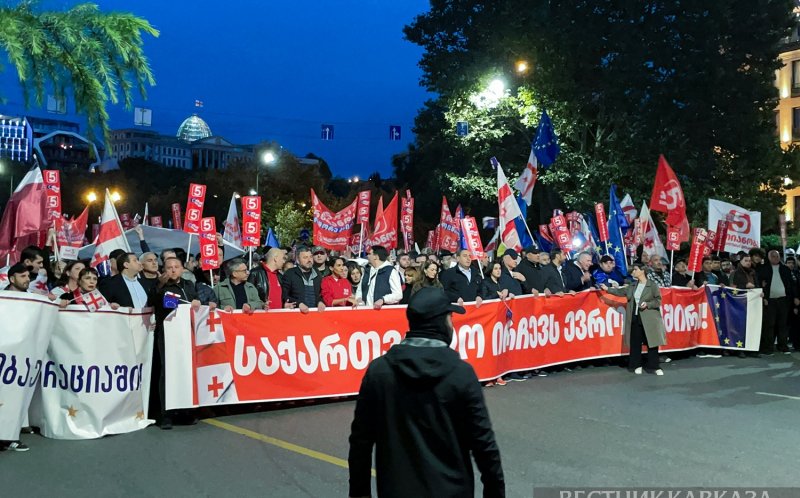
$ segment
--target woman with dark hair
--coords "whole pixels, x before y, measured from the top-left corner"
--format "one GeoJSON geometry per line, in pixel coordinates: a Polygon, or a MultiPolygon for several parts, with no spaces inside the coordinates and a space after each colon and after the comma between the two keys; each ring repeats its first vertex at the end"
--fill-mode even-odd
{"type": "Polygon", "coordinates": [[[363,269],[357,264],[355,263],[351,266],[349,265],[348,279],[351,285],[351,292],[354,297],[362,279],[363,273],[363,269]]]}
{"type": "Polygon", "coordinates": [[[432,260],[427,260],[422,266],[422,275],[413,286],[412,291],[412,295],[419,291],[420,289],[428,287],[434,287],[443,288],[443,286],[439,280],[438,276],[440,269],[439,264],[432,260]]]}
{"type": "Polygon", "coordinates": [[[65,267],[59,279],[56,283],[56,287],[51,292],[56,298],[66,293],[74,292],[78,287],[78,282],[80,273],[86,266],[83,261],[70,261],[65,267]]]}
{"type": "Polygon", "coordinates": [[[512,278],[507,273],[503,272],[503,264],[499,261],[495,261],[489,264],[485,272],[485,277],[482,282],[480,294],[484,299],[504,299],[507,297],[514,297],[514,294],[509,292],[509,284],[508,280],[512,278]]]}
{"type": "Polygon", "coordinates": [[[96,290],[99,276],[97,270],[90,267],[86,267],[79,271],[77,288],[73,291],[63,293],[60,297],[59,307],[64,308],[69,304],[77,303],[78,304],[83,302],[82,297],[83,295],[88,294],[96,290]]]}
{"type": "Polygon", "coordinates": [[[348,278],[348,270],[343,257],[335,257],[330,260],[328,264],[331,274],[323,278],[321,282],[321,299],[326,306],[341,306],[354,305],[357,303],[353,294],[351,284],[348,278]]]}
{"type": "Polygon", "coordinates": [[[632,264],[631,275],[634,279],[634,283],[616,288],[610,288],[604,284],[599,285],[602,290],[616,296],[624,297],[628,300],[625,319],[624,330],[625,342],[630,348],[629,370],[638,375],[642,373],[642,346],[647,345],[647,356],[645,366],[646,371],[660,376],[664,374],[659,365],[658,347],[666,344],[665,329],[660,310],[661,304],[661,295],[658,285],[647,277],[644,266],[640,261],[632,264]]]}

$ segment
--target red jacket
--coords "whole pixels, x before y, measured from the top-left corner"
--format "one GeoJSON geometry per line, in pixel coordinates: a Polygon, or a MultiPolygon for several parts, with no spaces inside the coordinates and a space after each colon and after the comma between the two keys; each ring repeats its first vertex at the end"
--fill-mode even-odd
{"type": "MultiPolygon", "coordinates": [[[[340,278],[333,275],[329,275],[322,279],[321,286],[321,298],[326,306],[332,306],[333,301],[339,299],[350,297],[352,294],[352,288],[348,279],[344,278],[340,278]]],[[[344,306],[348,303],[340,304],[340,306],[344,306]]]]}

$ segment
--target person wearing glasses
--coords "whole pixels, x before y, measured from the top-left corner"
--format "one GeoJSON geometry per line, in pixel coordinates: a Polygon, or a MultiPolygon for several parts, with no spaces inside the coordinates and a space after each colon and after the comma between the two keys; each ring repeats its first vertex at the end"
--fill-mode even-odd
{"type": "Polygon", "coordinates": [[[661,304],[661,294],[658,286],[654,281],[647,278],[643,263],[635,262],[631,268],[631,275],[634,279],[634,283],[620,287],[611,288],[604,284],[599,285],[602,290],[613,295],[627,298],[627,307],[625,317],[624,332],[625,342],[630,348],[629,370],[636,374],[642,374],[642,346],[647,345],[647,354],[644,369],[649,373],[661,376],[665,374],[659,366],[658,347],[666,344],[665,328],[660,310],[661,304]]]}
{"type": "Polygon", "coordinates": [[[251,283],[247,281],[249,273],[246,262],[240,258],[235,258],[227,262],[226,268],[227,278],[219,283],[214,289],[220,306],[226,311],[241,310],[248,312],[258,309],[264,309],[264,302],[260,299],[257,288],[251,283]]]}

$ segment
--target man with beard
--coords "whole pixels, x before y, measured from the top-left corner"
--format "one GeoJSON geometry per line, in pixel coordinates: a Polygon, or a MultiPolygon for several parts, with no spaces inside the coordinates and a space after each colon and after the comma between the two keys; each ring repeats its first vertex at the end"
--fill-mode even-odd
{"type": "Polygon", "coordinates": [[[326,251],[324,247],[319,246],[315,246],[312,250],[313,267],[316,272],[320,277],[320,279],[331,274],[330,270],[327,263],[328,261],[328,256],[326,251]]]}
{"type": "Polygon", "coordinates": [[[523,291],[527,294],[532,294],[534,290],[538,293],[544,291],[544,282],[542,276],[540,260],[542,254],[547,255],[534,247],[530,246],[523,250],[523,256],[522,260],[517,266],[516,270],[524,276],[526,280],[522,283],[523,291]]]}
{"type": "Polygon", "coordinates": [[[371,471],[373,445],[376,452],[377,491],[379,497],[422,496],[473,496],[475,491],[471,455],[480,471],[484,497],[505,497],[505,486],[499,450],[496,443],[478,379],[472,367],[460,358],[459,353],[449,348],[453,333],[452,312],[465,313],[464,308],[451,304],[442,289],[428,287],[420,290],[411,299],[406,313],[410,329],[401,343],[392,347],[387,354],[372,361],[362,381],[351,430],[349,458],[350,486],[349,497],[371,496],[371,471]]]}
{"type": "Polygon", "coordinates": [[[307,313],[310,308],[317,307],[321,312],[325,307],[321,299],[321,284],[322,276],[316,271],[312,257],[312,251],[306,247],[299,247],[296,252],[296,266],[286,271],[283,276],[282,283],[282,298],[285,308],[298,308],[302,313],[307,313]]]}

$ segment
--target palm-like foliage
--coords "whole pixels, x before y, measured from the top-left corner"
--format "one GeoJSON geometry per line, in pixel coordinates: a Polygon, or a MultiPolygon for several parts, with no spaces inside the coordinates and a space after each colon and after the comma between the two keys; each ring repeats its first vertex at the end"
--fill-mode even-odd
{"type": "Polygon", "coordinates": [[[129,13],[102,13],[95,4],[82,4],[64,12],[36,12],[28,1],[17,6],[0,8],[0,46],[16,70],[24,95],[26,105],[30,104],[32,98],[41,106],[49,88],[61,99],[69,92],[73,96],[76,112],[87,117],[90,136],[97,128],[108,139],[108,114],[106,108],[108,102],[115,104],[122,100],[127,108],[131,108],[134,86],[142,96],[146,98],[146,86],[156,84],[148,60],[143,51],[142,33],[157,37],[159,33],[148,21],[129,13]]]}

